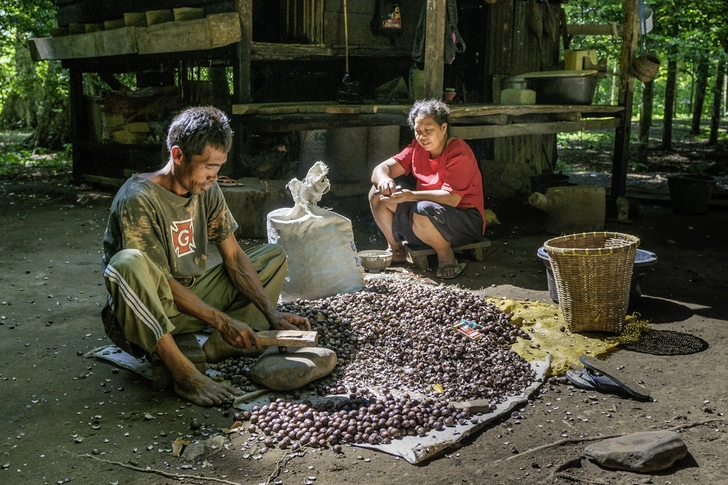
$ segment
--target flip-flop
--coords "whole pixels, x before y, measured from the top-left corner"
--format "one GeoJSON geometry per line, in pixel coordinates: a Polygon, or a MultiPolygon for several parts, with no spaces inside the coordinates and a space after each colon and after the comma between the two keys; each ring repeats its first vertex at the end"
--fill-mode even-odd
{"type": "Polygon", "coordinates": [[[237,186],[241,185],[237,180],[229,178],[230,177],[224,176],[218,176],[218,177],[217,181],[220,186],[237,186]]]}
{"type": "Polygon", "coordinates": [[[623,390],[619,385],[607,377],[605,376],[597,376],[585,368],[579,371],[569,369],[566,373],[567,379],[573,384],[584,389],[611,393],[618,392],[622,392],[623,390]]]}
{"type": "Polygon", "coordinates": [[[467,265],[465,262],[461,262],[456,265],[452,265],[437,269],[435,276],[439,278],[448,279],[452,279],[458,276],[463,272],[467,265]],[[454,269],[453,273],[447,276],[443,275],[443,270],[454,269]]]}
{"type": "Polygon", "coordinates": [[[603,361],[598,360],[590,356],[582,355],[579,360],[585,367],[591,375],[594,375],[594,371],[601,373],[620,387],[620,388],[634,397],[641,400],[651,400],[651,397],[647,389],[625,376],[621,375],[619,371],[603,361]]]}

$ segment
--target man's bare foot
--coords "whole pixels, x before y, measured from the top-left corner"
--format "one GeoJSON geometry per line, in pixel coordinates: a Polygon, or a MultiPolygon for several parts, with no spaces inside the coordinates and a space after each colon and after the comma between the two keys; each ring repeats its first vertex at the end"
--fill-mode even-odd
{"type": "Polygon", "coordinates": [[[225,384],[215,382],[205,375],[195,369],[195,372],[183,379],[174,382],[174,390],[180,396],[191,402],[200,406],[207,407],[218,406],[227,403],[232,402],[235,397],[241,395],[241,391],[225,384]]]}
{"type": "Polygon", "coordinates": [[[243,349],[232,346],[226,342],[218,331],[214,331],[209,337],[202,347],[204,353],[206,357],[206,362],[211,363],[217,363],[232,357],[254,357],[258,356],[262,353],[263,349],[252,347],[248,349],[243,349]]]}

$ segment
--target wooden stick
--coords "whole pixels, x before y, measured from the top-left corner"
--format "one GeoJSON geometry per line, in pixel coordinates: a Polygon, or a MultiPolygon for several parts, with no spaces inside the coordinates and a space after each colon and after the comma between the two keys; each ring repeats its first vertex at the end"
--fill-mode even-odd
{"type": "Polygon", "coordinates": [[[284,454],[283,457],[276,461],[276,467],[274,471],[270,475],[265,483],[267,485],[279,475],[282,468],[282,466],[287,466],[292,459],[296,457],[301,457],[305,456],[305,451],[302,447],[300,450],[293,452],[284,454]]]}
{"type": "Polygon", "coordinates": [[[106,463],[119,466],[141,472],[157,474],[169,478],[178,479],[190,479],[206,481],[210,481],[227,484],[228,485],[243,485],[239,483],[217,478],[183,474],[178,474],[150,468],[143,468],[132,465],[100,458],[89,454],[85,454],[83,455],[77,455],[77,456],[89,458],[106,463]]]}
{"type": "MultiPolygon", "coordinates": [[[[565,444],[593,441],[607,439],[624,436],[631,433],[620,433],[616,434],[590,437],[574,438],[567,438],[551,443],[532,448],[518,454],[510,456],[505,460],[508,461],[540,450],[565,444]]],[[[676,431],[717,421],[725,421],[725,418],[712,418],[706,420],[689,423],[672,427],[663,431],[676,431]]]]}
{"type": "Polygon", "coordinates": [[[318,341],[318,335],[316,331],[290,330],[271,330],[257,332],[257,335],[261,338],[263,346],[308,347],[313,347],[317,345],[318,341]]]}

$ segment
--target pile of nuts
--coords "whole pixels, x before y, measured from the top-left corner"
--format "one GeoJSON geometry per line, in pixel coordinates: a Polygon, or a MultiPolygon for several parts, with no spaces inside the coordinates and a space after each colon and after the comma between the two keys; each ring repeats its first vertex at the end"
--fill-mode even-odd
{"type": "MultiPolygon", "coordinates": [[[[530,364],[510,349],[517,337],[529,338],[527,334],[509,322],[511,315],[468,291],[450,287],[387,281],[385,285],[376,286],[369,282],[364,290],[356,293],[336,295],[318,300],[299,300],[279,305],[280,310],[308,317],[319,336],[319,345],[333,350],[339,358],[333,373],[318,383],[316,389],[319,396],[350,394],[347,400],[316,406],[307,401],[297,403],[280,399],[240,415],[241,419],[251,419],[250,432],[262,432],[266,437],[266,445],[297,449],[300,445],[340,447],[340,443],[389,443],[393,439],[409,435],[424,436],[427,432],[469,422],[470,416],[468,409],[456,409],[449,402],[486,400],[491,410],[510,395],[518,394],[534,380],[530,364]],[[453,328],[463,318],[479,324],[481,337],[470,339],[453,328]],[[385,389],[379,398],[368,389],[385,389]],[[408,393],[425,397],[412,399],[408,393]]],[[[224,377],[247,381],[240,373],[247,370],[248,359],[229,360],[217,368],[225,374],[227,368],[235,373],[224,377]]]]}
{"type": "Polygon", "coordinates": [[[458,402],[481,399],[486,399],[495,405],[506,397],[519,392],[534,380],[529,363],[509,349],[518,336],[528,338],[527,334],[510,323],[510,315],[468,291],[452,287],[393,282],[383,287],[369,285],[361,292],[337,295],[314,301],[300,300],[282,305],[282,310],[308,317],[319,336],[319,345],[332,349],[338,356],[337,368],[326,382],[335,382],[331,388],[319,388],[319,394],[335,393],[339,386],[395,389],[458,402]],[[482,326],[480,339],[471,339],[452,329],[462,318],[472,321],[482,326]]]}
{"type": "Polygon", "coordinates": [[[440,430],[460,424],[467,424],[470,416],[468,409],[456,409],[450,404],[432,399],[416,399],[406,395],[395,397],[386,389],[383,398],[378,398],[365,389],[360,390],[354,389],[348,399],[335,401],[330,399],[316,407],[308,400],[299,403],[278,399],[261,407],[256,406],[252,410],[241,413],[235,417],[250,420],[249,433],[262,432],[266,437],[263,443],[268,447],[291,448],[295,450],[302,446],[320,447],[331,446],[334,451],[341,451],[340,445],[344,443],[369,444],[388,444],[394,439],[406,436],[425,436],[430,430],[440,430]]]}

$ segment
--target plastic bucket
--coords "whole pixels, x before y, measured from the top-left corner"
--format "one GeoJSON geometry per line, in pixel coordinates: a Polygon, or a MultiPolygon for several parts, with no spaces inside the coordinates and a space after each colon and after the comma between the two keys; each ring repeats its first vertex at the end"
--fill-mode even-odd
{"type": "Polygon", "coordinates": [[[668,177],[668,184],[674,214],[686,214],[690,215],[703,214],[707,212],[709,203],[715,184],[715,179],[709,176],[693,175],[680,175],[668,177]]]}
{"type": "MultiPolygon", "coordinates": [[[[642,290],[646,275],[652,265],[657,263],[658,258],[655,253],[641,249],[637,249],[635,257],[635,261],[631,280],[629,302],[628,308],[630,309],[637,305],[642,295],[642,290]]],[[[537,255],[543,262],[546,268],[548,290],[549,296],[553,302],[558,303],[558,295],[553,273],[548,254],[543,246],[537,250],[537,255]]]]}

